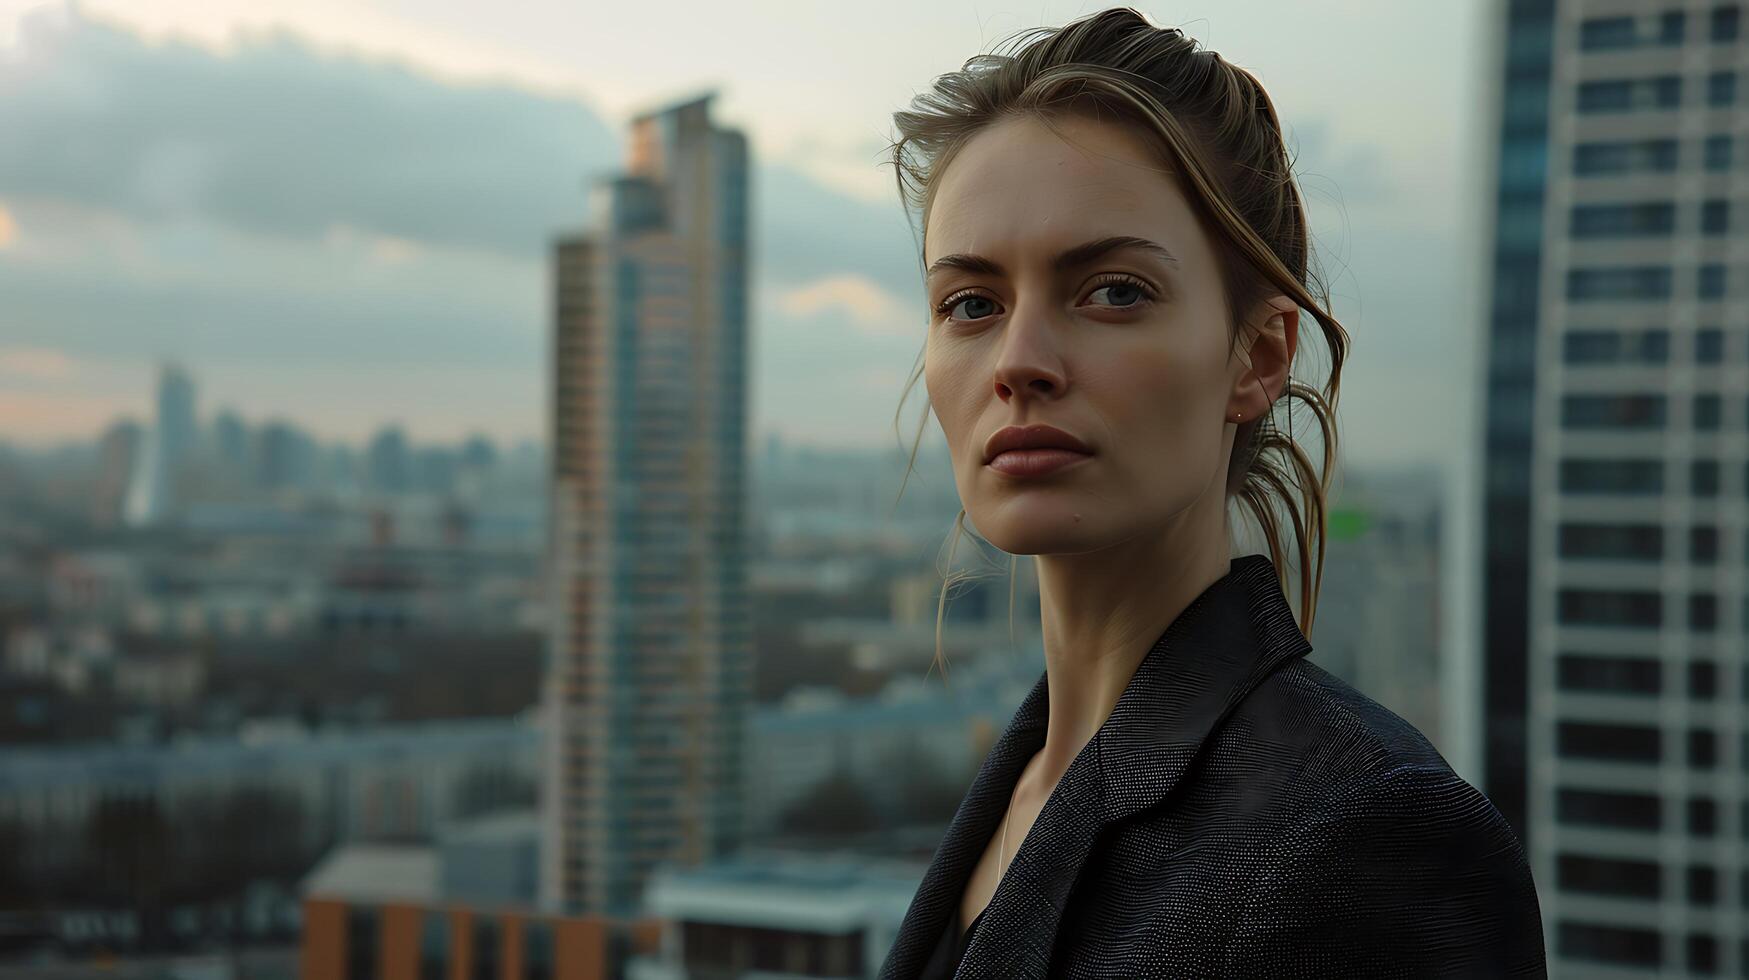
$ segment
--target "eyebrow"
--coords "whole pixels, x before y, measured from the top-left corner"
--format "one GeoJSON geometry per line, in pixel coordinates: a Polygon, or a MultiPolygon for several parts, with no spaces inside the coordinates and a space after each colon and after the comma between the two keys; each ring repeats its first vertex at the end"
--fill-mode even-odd
{"type": "MultiPolygon", "coordinates": [[[[1180,265],[1178,258],[1160,244],[1147,239],[1131,236],[1111,236],[1076,245],[1061,252],[1053,259],[1052,266],[1055,271],[1062,272],[1084,265],[1114,251],[1132,249],[1146,252],[1172,265],[1180,265]]],[[[984,256],[964,253],[955,253],[938,258],[929,268],[926,278],[948,269],[955,269],[971,273],[1005,277],[1006,273],[1000,264],[984,256]]]]}

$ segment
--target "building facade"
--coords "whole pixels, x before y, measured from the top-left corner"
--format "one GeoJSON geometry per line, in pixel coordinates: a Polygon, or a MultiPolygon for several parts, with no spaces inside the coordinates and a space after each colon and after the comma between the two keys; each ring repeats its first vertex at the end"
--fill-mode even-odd
{"type": "Polygon", "coordinates": [[[448,849],[362,844],[332,851],[301,885],[302,931],[298,955],[300,980],[617,980],[624,972],[615,964],[656,951],[662,924],[647,920],[626,925],[597,917],[549,915],[525,901],[502,895],[482,895],[453,890],[448,849]]]}
{"type": "Polygon", "coordinates": [[[1488,383],[1485,594],[1486,790],[1524,835],[1542,903],[1552,976],[1741,976],[1749,965],[1745,699],[1745,471],[1749,409],[1749,311],[1744,301],[1745,103],[1749,57],[1739,3],[1626,0],[1510,0],[1505,5],[1488,383]]]}
{"type": "Polygon", "coordinates": [[[553,720],[544,803],[543,899],[569,914],[628,915],[637,908],[650,873],[660,864],[692,865],[733,852],[743,837],[743,763],[751,688],[745,541],[747,376],[748,152],[744,135],[712,124],[709,95],[636,117],[631,125],[627,168],[594,184],[589,230],[554,243],[549,405],[551,425],[549,715],[553,720]]]}

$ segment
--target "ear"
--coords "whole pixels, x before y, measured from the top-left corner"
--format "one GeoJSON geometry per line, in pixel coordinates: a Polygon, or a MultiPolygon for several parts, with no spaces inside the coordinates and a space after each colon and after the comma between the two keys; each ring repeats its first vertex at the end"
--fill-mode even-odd
{"type": "Polygon", "coordinates": [[[1246,424],[1263,416],[1285,391],[1297,342],[1299,307],[1291,298],[1284,295],[1277,295],[1260,302],[1245,333],[1251,337],[1246,353],[1250,365],[1241,369],[1230,392],[1226,419],[1236,424],[1246,424]]]}

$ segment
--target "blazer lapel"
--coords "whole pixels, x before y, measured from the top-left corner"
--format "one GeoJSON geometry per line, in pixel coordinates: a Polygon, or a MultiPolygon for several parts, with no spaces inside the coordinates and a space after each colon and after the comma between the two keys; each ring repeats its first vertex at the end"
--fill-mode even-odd
{"type": "MultiPolygon", "coordinates": [[[[1145,656],[1106,721],[1065,770],[1005,872],[966,951],[958,977],[1045,978],[1068,895],[1100,832],[1107,824],[1162,801],[1179,781],[1207,734],[1269,673],[1311,649],[1285,600],[1274,567],[1265,555],[1255,554],[1232,559],[1228,574],[1209,586],[1175,620],[1145,656]]],[[[1025,762],[1043,746],[1048,720],[1047,673],[1040,678],[986,758],[926,872],[879,976],[884,980],[914,978],[957,910],[970,872],[990,840],[1025,762]]]]}

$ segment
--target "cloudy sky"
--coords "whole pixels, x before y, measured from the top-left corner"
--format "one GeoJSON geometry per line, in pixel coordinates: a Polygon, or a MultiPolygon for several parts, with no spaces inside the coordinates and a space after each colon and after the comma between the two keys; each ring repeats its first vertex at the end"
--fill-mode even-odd
{"type": "MultiPolygon", "coordinates": [[[[0,439],[35,444],[92,436],[117,415],[148,416],[155,363],[175,358],[196,375],[202,416],[229,405],[253,420],[287,417],[324,436],[357,439],[392,421],[421,439],[542,437],[547,242],[583,222],[586,179],[618,165],[624,121],[635,111],[715,88],[719,119],[749,132],[757,159],[753,429],[817,444],[894,446],[893,411],[922,344],[923,312],[912,239],[881,158],[893,112],[940,74],[1020,28],[1063,23],[1100,5],[951,0],[800,4],[790,0],[666,4],[659,20],[647,4],[436,0],[166,0],[0,3],[0,439]]],[[[1478,302],[1477,219],[1483,200],[1485,4],[1223,2],[1138,5],[1159,25],[1176,25],[1259,76],[1278,104],[1312,209],[1315,243],[1354,346],[1343,384],[1344,455],[1359,460],[1442,460],[1471,431],[1478,302]]],[[[906,438],[921,406],[920,388],[906,405],[906,438]]]]}

